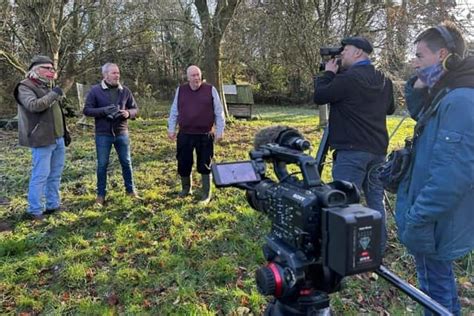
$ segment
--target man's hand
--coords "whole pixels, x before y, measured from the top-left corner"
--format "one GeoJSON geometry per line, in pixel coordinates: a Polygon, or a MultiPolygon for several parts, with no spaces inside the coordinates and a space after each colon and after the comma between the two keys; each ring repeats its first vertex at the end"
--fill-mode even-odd
{"type": "Polygon", "coordinates": [[[168,138],[173,141],[177,140],[176,139],[176,133],[174,132],[168,132],[168,138]]]}
{"type": "Polygon", "coordinates": [[[418,78],[415,82],[413,86],[415,89],[419,89],[427,87],[427,85],[418,78]]]}
{"type": "Polygon", "coordinates": [[[120,116],[124,119],[128,119],[130,117],[130,113],[126,110],[119,110],[120,116]]]}
{"type": "MultiPolygon", "coordinates": [[[[417,79],[413,85],[413,88],[417,89],[421,89],[426,87],[428,86],[424,83],[418,78],[417,79]]],[[[411,64],[415,71],[416,72],[420,71],[419,70],[416,63],[417,62],[416,58],[414,58],[411,60],[411,64]]]]}
{"type": "Polygon", "coordinates": [[[110,106],[103,107],[104,115],[108,115],[116,112],[117,108],[117,106],[115,105],[108,105],[110,106]]]}
{"type": "Polygon", "coordinates": [[[223,138],[224,134],[223,136],[223,133],[219,135],[216,135],[214,140],[216,144],[217,143],[220,142],[223,138]]]}
{"type": "Polygon", "coordinates": [[[63,90],[58,86],[55,87],[51,90],[61,96],[63,96],[63,90]]]}
{"type": "Polygon", "coordinates": [[[337,59],[335,58],[333,58],[326,63],[325,67],[325,71],[330,71],[336,74],[339,68],[339,67],[337,63],[337,59]]]}

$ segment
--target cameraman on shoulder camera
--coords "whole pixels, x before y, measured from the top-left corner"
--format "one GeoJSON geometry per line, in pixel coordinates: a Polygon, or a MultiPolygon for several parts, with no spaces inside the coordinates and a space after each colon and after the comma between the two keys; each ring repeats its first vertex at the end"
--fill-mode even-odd
{"type": "MultiPolygon", "coordinates": [[[[473,210],[474,200],[474,57],[463,58],[465,51],[465,42],[459,30],[451,23],[445,23],[424,31],[415,39],[416,53],[413,64],[417,74],[406,83],[405,94],[407,107],[412,117],[419,122],[426,122],[417,134],[412,150],[411,164],[400,184],[397,192],[396,217],[399,238],[415,259],[419,285],[423,291],[454,314],[461,315],[461,309],[457,293],[453,264],[453,260],[460,258],[474,249],[474,214],[473,210]]],[[[426,310],[425,315],[431,315],[426,310]]]]}
{"type": "Polygon", "coordinates": [[[385,249],[387,236],[385,226],[385,209],[383,200],[384,190],[375,171],[378,166],[384,162],[388,145],[388,134],[386,126],[386,115],[394,113],[395,107],[392,82],[381,72],[375,69],[369,58],[373,50],[372,46],[366,38],[356,36],[343,39],[341,43],[343,47],[341,55],[341,72],[339,72],[339,66],[335,58],[327,62],[322,76],[315,78],[315,85],[314,102],[319,105],[330,103],[328,143],[331,148],[335,150],[332,174],[334,180],[343,180],[355,183],[364,194],[368,207],[378,211],[382,214],[383,229],[382,236],[382,250],[385,249]]]}
{"type": "Polygon", "coordinates": [[[130,90],[126,87],[120,84],[120,72],[118,66],[112,63],[106,63],[102,68],[103,79],[100,84],[94,85],[88,93],[83,113],[87,116],[95,117],[95,138],[97,157],[97,192],[96,205],[103,206],[105,202],[106,190],[107,170],[112,144],[115,148],[122,168],[122,173],[127,194],[131,197],[138,198],[135,188],[133,180],[130,146],[130,142],[128,134],[128,124],[127,120],[135,118],[138,111],[138,107],[130,90]]]}

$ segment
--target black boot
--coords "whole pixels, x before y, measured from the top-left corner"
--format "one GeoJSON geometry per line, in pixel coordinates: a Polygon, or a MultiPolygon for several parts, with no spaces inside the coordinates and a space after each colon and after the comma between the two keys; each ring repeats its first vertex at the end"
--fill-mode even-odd
{"type": "Polygon", "coordinates": [[[211,199],[212,192],[210,191],[212,190],[211,185],[211,175],[209,174],[202,174],[202,196],[200,201],[199,202],[200,205],[205,205],[209,203],[211,199]]]}
{"type": "Polygon", "coordinates": [[[191,177],[181,177],[181,181],[182,189],[178,194],[179,197],[184,197],[192,194],[192,184],[191,177]]]}

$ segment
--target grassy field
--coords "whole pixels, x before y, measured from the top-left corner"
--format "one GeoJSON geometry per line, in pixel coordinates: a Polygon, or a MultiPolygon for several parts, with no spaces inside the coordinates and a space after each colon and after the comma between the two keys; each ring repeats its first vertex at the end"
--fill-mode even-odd
{"type": "MultiPolygon", "coordinates": [[[[72,126],[73,143],[68,149],[62,183],[63,212],[48,217],[43,223],[24,220],[30,164],[30,150],[17,146],[16,132],[1,131],[0,174],[0,220],[10,228],[0,233],[0,314],[16,315],[261,315],[269,298],[258,294],[253,273],[264,261],[261,248],[270,226],[267,218],[249,207],[242,191],[233,188],[216,190],[214,200],[207,206],[198,206],[197,197],[177,198],[179,186],[176,168],[175,147],[166,137],[166,115],[168,104],[145,109],[153,118],[131,121],[132,156],[135,180],[143,202],[130,201],[125,195],[118,160],[114,152],[111,156],[108,203],[104,209],[95,209],[95,150],[92,130],[72,126]]],[[[254,134],[261,128],[277,124],[285,124],[299,129],[314,145],[313,154],[321,137],[315,108],[255,107],[255,120],[229,122],[224,141],[216,146],[215,161],[247,160],[254,134]]],[[[405,315],[419,312],[420,308],[403,294],[377,277],[352,276],[345,279],[343,290],[331,295],[332,309],[339,315],[376,314],[405,315]]],[[[412,284],[416,284],[413,262],[396,239],[393,217],[389,215],[389,241],[385,264],[412,284]]],[[[472,258],[468,257],[456,263],[460,292],[466,312],[473,311],[472,258]]],[[[407,119],[392,140],[391,146],[401,146],[405,137],[411,133],[413,121],[407,119]]],[[[388,120],[390,131],[399,123],[400,116],[388,120]]],[[[330,180],[327,167],[322,179],[330,180]]]]}

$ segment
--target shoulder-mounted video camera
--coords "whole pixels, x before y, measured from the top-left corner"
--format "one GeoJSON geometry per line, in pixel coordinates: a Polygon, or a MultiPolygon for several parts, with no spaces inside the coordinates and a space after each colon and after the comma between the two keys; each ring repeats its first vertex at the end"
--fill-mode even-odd
{"type": "MultiPolygon", "coordinates": [[[[322,60],[319,66],[319,70],[320,72],[325,70],[325,68],[327,61],[336,58],[340,55],[343,50],[343,49],[342,45],[341,47],[321,47],[320,50],[320,55],[322,59],[322,60]]],[[[340,67],[341,64],[341,60],[337,58],[337,62],[340,67]]]]}

